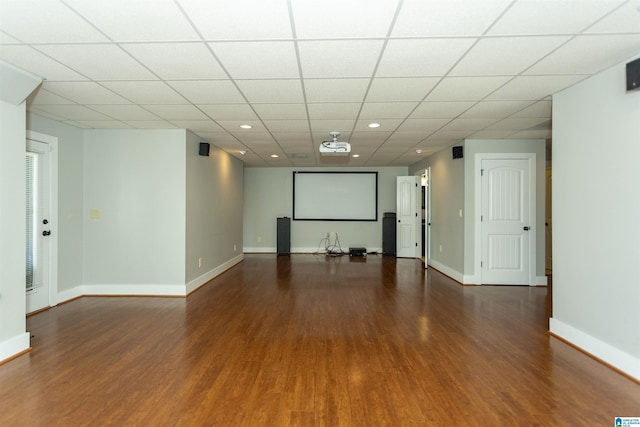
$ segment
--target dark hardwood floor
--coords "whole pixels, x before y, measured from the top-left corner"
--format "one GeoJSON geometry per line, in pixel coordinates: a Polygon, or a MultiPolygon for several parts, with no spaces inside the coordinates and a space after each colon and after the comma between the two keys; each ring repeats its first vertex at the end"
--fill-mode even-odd
{"type": "Polygon", "coordinates": [[[640,416],[640,385],[547,334],[547,289],[505,286],[463,287],[438,272],[424,269],[421,261],[371,255],[367,259],[310,255],[246,255],[246,260],[186,298],[85,297],[27,318],[34,351],[0,366],[0,426],[137,426],[277,426],[281,425],[356,426],[466,425],[477,426],[613,426],[615,416],[640,416]]]}

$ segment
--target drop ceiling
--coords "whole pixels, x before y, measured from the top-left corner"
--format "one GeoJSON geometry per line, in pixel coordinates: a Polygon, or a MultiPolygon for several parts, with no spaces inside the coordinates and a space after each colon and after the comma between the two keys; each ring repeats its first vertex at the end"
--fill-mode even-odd
{"type": "Polygon", "coordinates": [[[551,138],[551,95],[640,52],[640,0],[273,0],[0,0],[0,59],[44,78],[42,86],[27,101],[30,112],[81,128],[136,129],[186,128],[252,166],[319,166],[331,161],[318,155],[318,145],[334,131],[341,132],[339,140],[351,142],[353,155],[341,165],[358,166],[406,166],[466,138],[551,138]],[[381,124],[377,129],[367,127],[372,121],[381,124]],[[239,128],[248,123],[252,129],[239,128]]]}

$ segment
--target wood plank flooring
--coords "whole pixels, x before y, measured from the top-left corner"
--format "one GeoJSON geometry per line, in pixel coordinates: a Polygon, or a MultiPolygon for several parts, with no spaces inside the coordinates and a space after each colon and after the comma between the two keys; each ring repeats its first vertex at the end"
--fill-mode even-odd
{"type": "Polygon", "coordinates": [[[83,298],[27,318],[34,351],[0,367],[0,426],[205,426],[415,426],[469,425],[474,426],[611,426],[615,416],[640,416],[640,386],[547,334],[547,289],[523,287],[463,287],[437,272],[425,269],[419,260],[372,256],[362,259],[308,255],[247,255],[245,260],[187,298],[83,298]]]}

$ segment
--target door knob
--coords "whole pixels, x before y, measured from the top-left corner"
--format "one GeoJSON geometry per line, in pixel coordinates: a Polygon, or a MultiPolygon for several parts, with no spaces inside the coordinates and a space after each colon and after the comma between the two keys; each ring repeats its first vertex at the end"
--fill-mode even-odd
{"type": "Polygon", "coordinates": [[[523,228],[524,231],[529,231],[530,229],[530,227],[528,226],[526,226],[524,227],[523,228]]]}
{"type": "Polygon", "coordinates": [[[51,235],[51,231],[47,230],[43,231],[42,234],[43,236],[47,236],[51,235]]]}

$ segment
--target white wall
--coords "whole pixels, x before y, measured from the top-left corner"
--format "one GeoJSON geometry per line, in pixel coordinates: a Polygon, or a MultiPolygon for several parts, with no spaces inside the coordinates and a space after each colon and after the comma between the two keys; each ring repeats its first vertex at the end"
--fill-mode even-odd
{"type": "Polygon", "coordinates": [[[186,131],[182,129],[165,130],[86,130],[84,153],[84,264],[83,273],[85,293],[136,294],[180,294],[184,292],[185,273],[186,147],[186,131]],[[100,218],[91,218],[92,209],[99,213],[100,218]]]}
{"type": "Polygon", "coordinates": [[[199,143],[204,140],[187,131],[186,174],[186,251],[185,258],[187,291],[191,291],[231,265],[243,259],[242,251],[243,193],[243,163],[214,145],[210,145],[210,156],[199,156],[198,151],[199,143]]]}
{"type": "MultiPolygon", "coordinates": [[[[292,216],[292,171],[378,171],[378,222],[340,221],[291,221],[291,252],[313,252],[317,250],[321,241],[329,231],[337,232],[343,250],[347,251],[349,246],[364,246],[370,251],[382,251],[382,224],[383,212],[396,212],[396,177],[408,175],[407,167],[353,168],[244,168],[244,219],[243,244],[245,252],[276,252],[276,217],[292,216]]],[[[324,250],[324,243],[319,249],[324,250]]]]}
{"type": "Polygon", "coordinates": [[[26,331],[25,252],[25,145],[26,131],[25,104],[13,105],[0,100],[0,299],[0,361],[1,361],[29,348],[29,335],[26,331]]]}
{"type": "Polygon", "coordinates": [[[621,63],[554,96],[553,121],[553,215],[554,225],[553,248],[553,317],[550,323],[551,331],[640,380],[640,278],[638,266],[640,262],[640,167],[640,91],[625,93],[625,64],[621,63]]]}
{"type": "Polygon", "coordinates": [[[58,272],[57,283],[59,296],[58,301],[70,299],[64,295],[68,291],[72,292],[71,297],[78,296],[72,291],[82,285],[83,281],[82,273],[83,257],[83,221],[84,217],[83,200],[83,184],[84,130],[74,127],[27,112],[27,129],[33,131],[58,138],[58,229],[54,231],[58,238],[58,272]]]}

